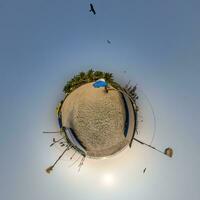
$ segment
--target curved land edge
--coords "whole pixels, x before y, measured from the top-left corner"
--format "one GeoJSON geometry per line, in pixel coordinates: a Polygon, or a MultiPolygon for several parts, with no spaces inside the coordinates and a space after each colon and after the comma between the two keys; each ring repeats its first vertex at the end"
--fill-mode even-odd
{"type": "MultiPolygon", "coordinates": [[[[127,136],[125,139],[123,144],[119,145],[114,152],[110,153],[109,154],[105,152],[101,155],[97,155],[89,153],[86,154],[88,155],[84,155],[93,158],[95,158],[108,157],[116,154],[124,149],[129,145],[131,148],[132,141],[136,131],[137,127],[137,106],[135,102],[135,98],[130,99],[130,87],[126,86],[126,89],[120,88],[124,91],[123,93],[121,92],[125,101],[124,102],[124,106],[126,113],[125,112],[126,120],[124,126],[124,130],[123,134],[127,134],[127,136]],[[128,93],[128,95],[124,94],[127,93],[128,93]],[[128,110],[128,114],[127,112],[128,110]]],[[[72,92],[68,93],[70,94],[67,93],[65,97],[61,102],[57,110],[58,112],[58,119],[61,130],[62,129],[66,127],[65,125],[67,124],[63,123],[62,114],[63,107],[64,103],[67,99],[67,98],[72,92]]],[[[73,148],[78,151],[79,151],[79,153],[83,154],[77,147],[76,145],[72,144],[73,148]]],[[[134,87],[131,88],[134,89],[134,95],[131,94],[134,97],[136,97],[134,87]]],[[[73,90],[74,91],[80,87],[79,85],[79,87],[73,90]]],[[[86,84],[88,84],[86,83],[84,84],[82,84],[82,86],[86,84]]],[[[70,143],[72,141],[66,141],[70,143]]],[[[75,136],[78,137],[78,134],[75,136]]],[[[117,84],[118,86],[120,85],[118,84],[117,84]]],[[[76,134],[75,131],[74,134],[76,134]]]]}

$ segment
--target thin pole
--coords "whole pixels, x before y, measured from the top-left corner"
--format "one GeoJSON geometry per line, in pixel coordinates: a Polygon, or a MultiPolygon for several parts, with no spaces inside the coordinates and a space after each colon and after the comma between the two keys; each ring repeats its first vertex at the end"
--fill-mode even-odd
{"type": "Polygon", "coordinates": [[[132,139],[138,142],[143,145],[145,145],[163,154],[166,155],[164,152],[154,147],[139,140],[135,138],[132,139]]]}
{"type": "Polygon", "coordinates": [[[73,166],[81,157],[81,155],[79,155],[77,159],[70,165],[68,166],[69,168],[73,166]]]}
{"type": "Polygon", "coordinates": [[[70,158],[70,160],[74,157],[77,152],[76,149],[74,153],[70,158]]]}
{"type": "Polygon", "coordinates": [[[68,149],[69,151],[69,148],[66,148],[56,161],[54,163],[52,166],[54,167],[56,164],[61,158],[65,153],[68,149]]]}
{"type": "Polygon", "coordinates": [[[43,133],[60,133],[64,131],[62,131],[43,131],[43,133]]]}
{"type": "Polygon", "coordinates": [[[50,173],[52,171],[54,167],[61,158],[65,153],[67,151],[71,148],[67,147],[59,157],[54,163],[54,164],[47,168],[46,171],[48,173],[50,173]]]}
{"type": "Polygon", "coordinates": [[[81,160],[80,164],[78,166],[79,170],[78,168],[78,172],[80,172],[80,170],[83,165],[85,158],[84,156],[81,160]]]}

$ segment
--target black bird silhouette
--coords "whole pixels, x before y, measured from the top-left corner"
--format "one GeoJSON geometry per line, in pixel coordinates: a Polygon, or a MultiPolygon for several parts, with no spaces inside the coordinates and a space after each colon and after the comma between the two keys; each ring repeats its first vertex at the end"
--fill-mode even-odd
{"type": "Polygon", "coordinates": [[[144,168],[143,173],[144,174],[146,170],[146,168],[144,168]]]}
{"type": "Polygon", "coordinates": [[[106,43],[111,44],[111,41],[109,40],[106,41],[108,42],[106,43]]]}
{"type": "Polygon", "coordinates": [[[93,13],[95,16],[96,12],[93,6],[93,4],[90,4],[90,10],[88,11],[93,12],[93,13]]]}

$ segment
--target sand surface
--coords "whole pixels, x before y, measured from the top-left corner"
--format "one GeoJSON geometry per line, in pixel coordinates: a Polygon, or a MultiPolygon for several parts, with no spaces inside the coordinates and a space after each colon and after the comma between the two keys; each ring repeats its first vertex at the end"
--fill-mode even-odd
{"type": "Polygon", "coordinates": [[[61,108],[63,125],[66,127],[72,128],[80,141],[85,148],[88,156],[93,157],[104,157],[112,155],[123,149],[130,141],[132,134],[134,126],[132,124],[127,137],[125,139],[124,132],[124,128],[126,115],[125,110],[124,102],[121,95],[118,91],[110,91],[106,93],[104,88],[94,88],[91,82],[80,87],[71,93],[65,100],[61,108]]]}

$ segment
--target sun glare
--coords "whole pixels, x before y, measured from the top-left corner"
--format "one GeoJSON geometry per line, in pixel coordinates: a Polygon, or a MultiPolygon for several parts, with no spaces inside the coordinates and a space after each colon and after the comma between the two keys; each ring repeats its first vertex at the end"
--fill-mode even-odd
{"type": "Polygon", "coordinates": [[[114,185],[114,176],[112,174],[108,173],[109,174],[104,174],[102,178],[102,182],[104,186],[106,186],[110,187],[114,185]]]}

